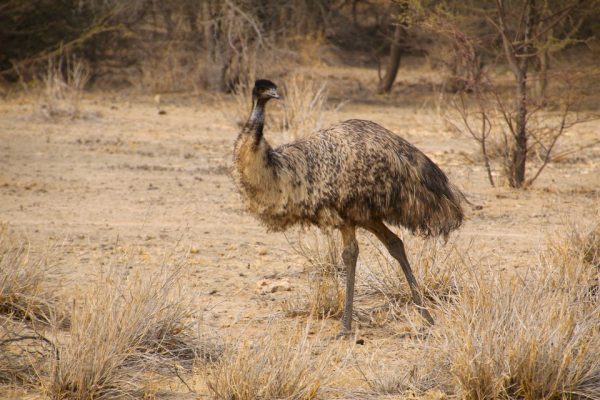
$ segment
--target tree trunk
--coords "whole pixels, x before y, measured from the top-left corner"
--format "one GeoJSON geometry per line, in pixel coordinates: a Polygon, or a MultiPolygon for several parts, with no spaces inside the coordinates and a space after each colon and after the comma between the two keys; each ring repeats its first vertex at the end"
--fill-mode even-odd
{"type": "Polygon", "coordinates": [[[527,120],[527,64],[521,71],[522,73],[517,76],[517,83],[516,94],[517,104],[516,129],[514,137],[514,145],[511,150],[509,172],[509,184],[511,187],[518,188],[522,187],[525,179],[526,160],[527,152],[527,128],[526,124],[527,120]]]}
{"type": "Polygon", "coordinates": [[[390,46],[390,54],[388,66],[385,74],[378,87],[377,93],[381,94],[390,92],[397,75],[400,63],[402,50],[400,44],[404,34],[404,28],[398,24],[395,28],[393,41],[390,46]]]}
{"type": "Polygon", "coordinates": [[[520,58],[515,76],[517,82],[516,93],[516,108],[517,112],[516,121],[516,128],[514,132],[514,145],[511,150],[509,167],[508,172],[509,186],[516,188],[522,188],[525,182],[525,178],[527,151],[527,141],[528,137],[527,126],[527,99],[528,69],[529,61],[532,56],[533,51],[531,43],[532,31],[534,23],[534,12],[535,0],[526,0],[525,21],[525,30],[523,39],[524,47],[518,58],[520,58]]]}
{"type": "Polygon", "coordinates": [[[544,49],[539,55],[539,70],[537,74],[536,87],[536,99],[539,106],[545,106],[547,102],[546,97],[548,82],[549,57],[548,50],[544,49]]]}
{"type": "Polygon", "coordinates": [[[218,51],[217,50],[217,37],[218,32],[216,28],[216,12],[214,5],[212,1],[209,0],[202,3],[202,19],[204,20],[203,25],[203,33],[204,47],[210,58],[213,62],[216,61],[218,51]]]}

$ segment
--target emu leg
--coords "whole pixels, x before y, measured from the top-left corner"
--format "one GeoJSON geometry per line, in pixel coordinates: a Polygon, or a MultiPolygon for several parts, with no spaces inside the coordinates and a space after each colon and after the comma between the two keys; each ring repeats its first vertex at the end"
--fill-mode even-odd
{"type": "Polygon", "coordinates": [[[355,226],[346,226],[340,229],[342,234],[343,246],[342,258],[347,270],[346,279],[346,296],[344,310],[342,318],[342,334],[346,334],[350,332],[351,328],[353,307],[354,289],[356,265],[359,249],[355,234],[355,226]]]}
{"type": "Polygon", "coordinates": [[[389,252],[400,264],[408,282],[413,301],[416,305],[422,316],[430,325],[434,325],[434,321],[427,309],[424,306],[418,285],[407,258],[403,243],[404,242],[381,222],[376,222],[365,226],[366,229],[375,234],[380,241],[384,244],[389,252]]]}

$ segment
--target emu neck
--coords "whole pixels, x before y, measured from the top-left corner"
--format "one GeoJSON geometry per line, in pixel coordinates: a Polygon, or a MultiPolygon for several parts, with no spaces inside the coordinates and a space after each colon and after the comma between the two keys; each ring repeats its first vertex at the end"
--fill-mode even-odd
{"type": "Polygon", "coordinates": [[[253,135],[256,139],[256,143],[262,138],[264,125],[265,108],[267,100],[265,99],[253,99],[252,111],[250,116],[244,127],[244,132],[253,135]]]}
{"type": "Polygon", "coordinates": [[[266,99],[253,99],[253,105],[251,115],[239,135],[234,147],[234,162],[236,166],[237,175],[235,178],[248,196],[259,196],[264,192],[267,187],[273,187],[274,183],[273,177],[276,175],[275,166],[270,162],[272,149],[268,142],[263,137],[263,131],[266,99]]]}

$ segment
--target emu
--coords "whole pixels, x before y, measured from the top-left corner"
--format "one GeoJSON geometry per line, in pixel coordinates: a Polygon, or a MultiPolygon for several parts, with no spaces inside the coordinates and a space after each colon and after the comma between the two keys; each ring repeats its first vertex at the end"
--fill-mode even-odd
{"type": "Polygon", "coordinates": [[[374,122],[354,119],[345,121],[288,144],[272,148],[263,135],[266,103],[271,99],[280,99],[277,87],[272,81],[256,80],[252,93],[252,111],[234,145],[234,179],[249,212],[255,216],[271,231],[283,231],[294,225],[313,225],[321,228],[332,227],[340,230],[343,243],[342,258],[346,268],[346,295],[342,321],[342,335],[348,334],[351,329],[356,263],[359,251],[355,229],[361,228],[373,233],[399,263],[408,282],[413,301],[426,321],[433,325],[433,318],[424,306],[420,290],[406,255],[403,241],[385,225],[402,226],[414,233],[425,237],[446,236],[461,225],[464,216],[461,204],[464,196],[448,179],[441,169],[422,152],[402,138],[374,122]]]}

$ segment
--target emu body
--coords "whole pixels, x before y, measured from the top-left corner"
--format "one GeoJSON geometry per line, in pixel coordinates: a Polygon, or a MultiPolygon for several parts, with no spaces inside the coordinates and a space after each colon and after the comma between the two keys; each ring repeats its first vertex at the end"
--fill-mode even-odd
{"type": "Polygon", "coordinates": [[[291,143],[273,149],[263,136],[265,105],[270,98],[278,97],[275,85],[271,81],[258,80],[254,87],[252,114],[236,141],[234,149],[234,178],[249,211],[273,231],[282,231],[294,225],[315,225],[322,228],[333,227],[341,230],[344,246],[342,257],[347,269],[346,305],[342,321],[344,331],[349,332],[351,325],[355,269],[359,250],[355,235],[356,228],[360,227],[375,234],[401,266],[409,284],[414,301],[427,321],[433,324],[433,319],[423,306],[420,292],[406,256],[403,242],[383,224],[406,227],[415,234],[426,236],[446,236],[460,225],[463,219],[461,204],[462,195],[449,181],[440,168],[418,149],[394,133],[371,121],[348,120],[291,143]]]}

